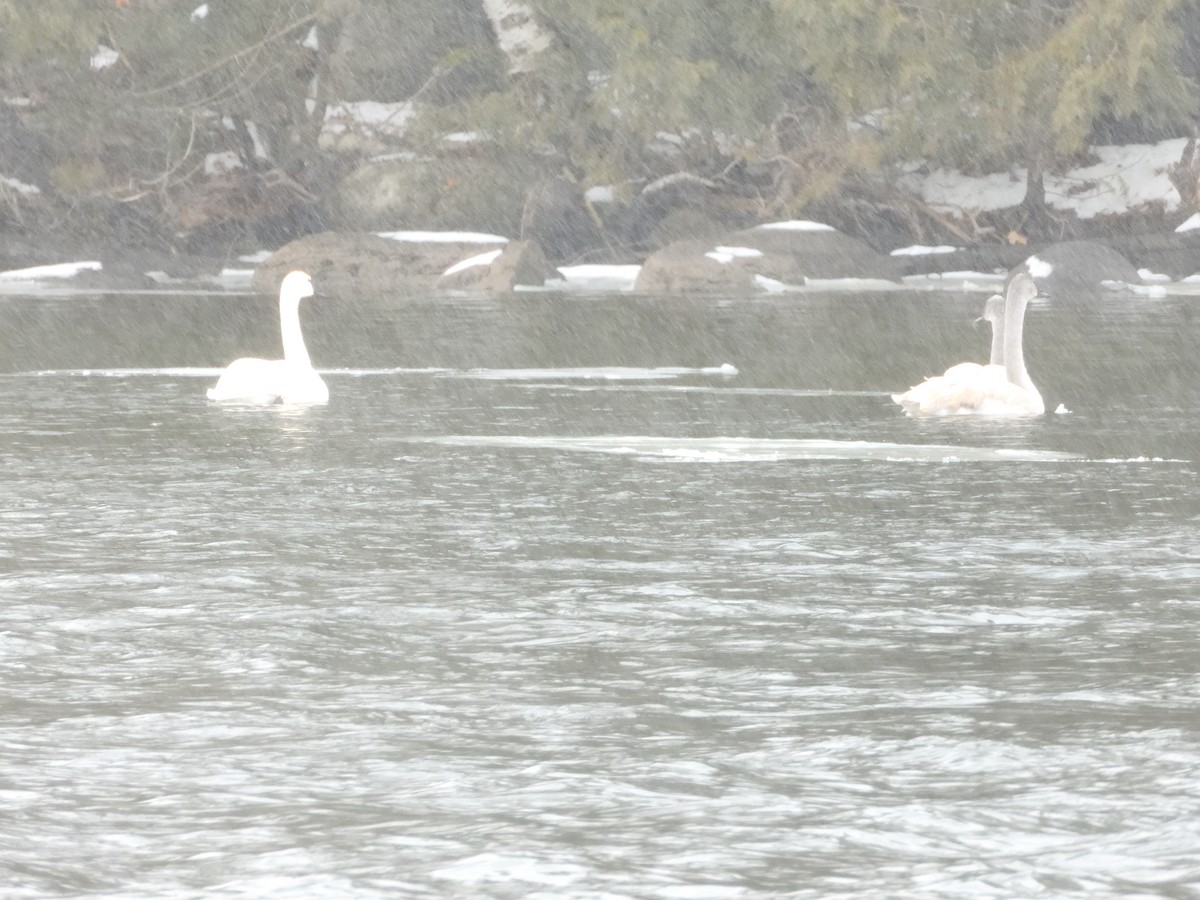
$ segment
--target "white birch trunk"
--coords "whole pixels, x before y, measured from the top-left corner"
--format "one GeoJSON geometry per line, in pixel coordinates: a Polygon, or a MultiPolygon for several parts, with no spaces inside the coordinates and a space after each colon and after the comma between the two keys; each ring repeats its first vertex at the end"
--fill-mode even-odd
{"type": "Polygon", "coordinates": [[[535,68],[534,57],[552,44],[551,34],[537,22],[532,8],[519,0],[482,0],[483,7],[494,28],[500,49],[507,55],[511,63],[509,74],[523,74],[535,68]]]}

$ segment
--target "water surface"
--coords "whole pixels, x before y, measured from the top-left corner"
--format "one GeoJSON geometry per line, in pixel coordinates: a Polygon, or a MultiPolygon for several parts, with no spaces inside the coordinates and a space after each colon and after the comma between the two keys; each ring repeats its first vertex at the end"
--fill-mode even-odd
{"type": "Polygon", "coordinates": [[[954,362],[983,355],[987,337],[970,326],[979,297],[895,295],[676,301],[520,296],[503,301],[320,298],[305,309],[310,348],[332,391],[327,408],[223,408],[202,399],[217,367],[243,352],[273,353],[270,305],[235,297],[0,297],[0,802],[0,879],[7,897],[213,897],[1198,896],[1200,536],[1197,330],[1187,298],[1033,309],[1028,324],[1030,368],[1054,414],[1027,422],[907,419],[886,395],[954,362]]]}

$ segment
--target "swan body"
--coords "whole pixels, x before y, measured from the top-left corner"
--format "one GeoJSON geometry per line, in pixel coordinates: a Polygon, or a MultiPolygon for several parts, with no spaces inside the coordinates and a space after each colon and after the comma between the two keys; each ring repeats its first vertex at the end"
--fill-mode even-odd
{"type": "Polygon", "coordinates": [[[1027,274],[1019,273],[1011,279],[1003,299],[998,294],[988,300],[983,318],[991,322],[994,328],[990,364],[963,363],[953,366],[942,375],[930,379],[893,398],[910,415],[928,416],[967,415],[1020,417],[1044,414],[1044,403],[1025,368],[1023,354],[1023,322],[1026,305],[1038,292],[1037,286],[1027,274]]]}
{"type": "MultiPolygon", "coordinates": [[[[971,382],[982,383],[1007,379],[1003,359],[1005,297],[999,294],[993,294],[985,303],[984,313],[976,322],[987,321],[992,328],[992,337],[989,363],[985,365],[970,362],[960,363],[950,367],[940,378],[946,382],[955,383],[971,382]]],[[[936,379],[929,379],[927,383],[936,379]]]]}
{"type": "Polygon", "coordinates": [[[328,401],[328,387],[313,367],[304,343],[299,321],[299,304],[302,299],[314,295],[310,277],[302,271],[292,271],[282,280],[279,299],[280,323],[284,359],[280,360],[249,358],[237,359],[223,371],[215,386],[206,391],[209,400],[267,404],[280,401],[286,404],[322,404],[328,401]]]}

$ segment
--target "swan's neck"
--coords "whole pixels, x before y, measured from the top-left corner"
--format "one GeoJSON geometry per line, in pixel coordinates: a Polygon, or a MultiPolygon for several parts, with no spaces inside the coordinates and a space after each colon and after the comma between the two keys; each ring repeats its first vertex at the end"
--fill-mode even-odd
{"type": "Polygon", "coordinates": [[[990,356],[989,364],[1004,367],[1004,343],[1006,330],[1003,315],[991,322],[992,330],[992,336],[990,356]]]}
{"type": "MultiPolygon", "coordinates": [[[[1025,300],[1010,299],[1006,307],[1002,330],[1003,363],[1008,381],[1023,388],[1033,389],[1032,383],[1025,366],[1023,354],[1023,328],[1025,309],[1027,304],[1025,300]]],[[[993,360],[995,351],[993,343],[993,360]]]]}
{"type": "Polygon", "coordinates": [[[282,296],[280,300],[280,321],[284,360],[290,364],[307,368],[313,368],[301,331],[298,312],[300,301],[299,297],[282,296]]]}

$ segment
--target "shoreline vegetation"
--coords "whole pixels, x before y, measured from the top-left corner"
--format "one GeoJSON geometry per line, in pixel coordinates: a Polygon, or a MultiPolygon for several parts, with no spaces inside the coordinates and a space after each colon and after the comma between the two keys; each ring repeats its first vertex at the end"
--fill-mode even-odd
{"type": "Polygon", "coordinates": [[[1180,280],[1200,269],[1200,163],[1195,152],[1200,44],[1200,8],[1177,0],[1072,0],[1020,5],[938,0],[918,6],[887,0],[773,0],[757,4],[649,0],[638,9],[613,10],[558,0],[408,0],[268,0],[253,4],[164,0],[107,0],[81,8],[70,0],[43,0],[35,17],[17,0],[0,0],[0,270],[96,258],[82,275],[102,285],[142,286],[260,265],[264,249],[320,246],[331,271],[344,253],[375,265],[379,282],[406,274],[441,287],[496,290],[555,281],[567,267],[641,265],[640,289],[668,292],[793,284],[828,277],[900,278],[940,271],[1008,269],[1043,249],[1085,242],[1123,257],[1147,277],[1180,280]],[[379,232],[487,232],[509,240],[503,247],[415,248],[416,240],[375,244],[379,232]],[[838,238],[811,230],[782,237],[760,230],[785,221],[828,224],[838,238]],[[698,266],[712,270],[698,281],[675,274],[698,266]],[[844,257],[859,266],[849,274],[830,261],[844,257]]]}

